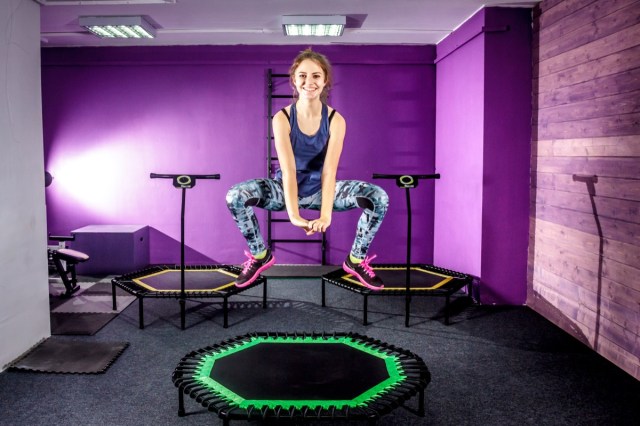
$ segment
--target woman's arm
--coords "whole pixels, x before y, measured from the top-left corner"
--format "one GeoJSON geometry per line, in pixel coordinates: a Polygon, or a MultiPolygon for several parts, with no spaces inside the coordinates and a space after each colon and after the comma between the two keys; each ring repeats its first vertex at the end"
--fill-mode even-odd
{"type": "Polygon", "coordinates": [[[283,112],[279,111],[273,118],[273,127],[275,146],[282,175],[285,203],[288,215],[290,220],[293,225],[304,229],[308,233],[312,233],[308,227],[309,222],[300,216],[298,202],[298,192],[295,160],[290,139],[290,125],[288,120],[283,112]]]}
{"type": "Polygon", "coordinates": [[[310,221],[309,225],[312,231],[325,232],[330,225],[331,221],[335,193],[336,177],[346,131],[346,121],[342,115],[336,112],[331,122],[330,131],[330,135],[322,173],[322,200],[320,216],[317,220],[310,221]]]}

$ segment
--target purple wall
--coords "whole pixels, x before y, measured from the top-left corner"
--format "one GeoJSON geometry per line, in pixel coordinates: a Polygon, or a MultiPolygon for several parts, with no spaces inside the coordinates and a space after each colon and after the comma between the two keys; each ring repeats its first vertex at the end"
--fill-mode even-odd
{"type": "MultiPolygon", "coordinates": [[[[225,191],[236,182],[266,175],[266,69],[285,73],[292,58],[306,46],[194,46],[188,47],[96,48],[43,49],[42,74],[45,166],[55,177],[47,192],[48,231],[53,234],[68,234],[71,230],[93,224],[142,224],[151,226],[151,263],[178,262],[180,191],[173,188],[169,180],[149,180],[149,173],[221,173],[220,181],[198,181],[197,186],[187,191],[186,236],[188,262],[240,263],[245,243],[225,207],[225,191]]],[[[435,165],[435,46],[325,46],[316,48],[334,62],[335,84],[330,103],[346,117],[348,126],[339,178],[371,180],[371,173],[432,173],[435,165]]],[[[392,206],[370,252],[379,254],[377,261],[389,263],[404,262],[406,235],[406,211],[404,193],[390,181],[376,181],[388,191],[392,206]]],[[[434,183],[419,186],[412,195],[414,234],[413,260],[424,263],[433,261],[433,219],[434,183]]],[[[329,263],[340,264],[351,246],[359,211],[335,214],[329,236],[329,263]]],[[[280,263],[318,263],[318,245],[284,245],[276,251],[280,263]]],[[[289,226],[279,224],[277,237],[296,230],[289,226]]],[[[288,85],[283,81],[277,89],[289,94],[288,85]]]]}
{"type": "Polygon", "coordinates": [[[437,47],[437,77],[436,166],[442,177],[436,188],[434,262],[441,266],[470,273],[481,278],[479,292],[482,303],[523,304],[526,299],[526,281],[529,201],[531,90],[531,66],[530,9],[488,8],[480,11],[437,47]]]}

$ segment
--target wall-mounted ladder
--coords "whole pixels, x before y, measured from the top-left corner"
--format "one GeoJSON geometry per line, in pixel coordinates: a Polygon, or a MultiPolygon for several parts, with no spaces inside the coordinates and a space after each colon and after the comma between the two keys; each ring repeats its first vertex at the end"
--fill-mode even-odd
{"type": "MultiPolygon", "coordinates": [[[[274,99],[294,99],[293,95],[278,94],[274,93],[275,89],[275,80],[284,78],[289,80],[289,75],[274,73],[272,69],[268,69],[267,78],[267,95],[268,99],[267,106],[268,111],[267,122],[267,173],[269,177],[273,177],[276,170],[274,166],[278,160],[277,156],[273,153],[273,136],[272,121],[274,113],[274,99]]],[[[326,266],[326,233],[321,233],[322,237],[318,239],[304,238],[306,239],[283,239],[273,238],[272,233],[272,226],[278,223],[289,223],[289,219],[278,218],[274,218],[271,211],[267,211],[267,241],[268,247],[272,247],[276,244],[285,243],[311,243],[320,244],[321,250],[321,264],[326,266]]]]}

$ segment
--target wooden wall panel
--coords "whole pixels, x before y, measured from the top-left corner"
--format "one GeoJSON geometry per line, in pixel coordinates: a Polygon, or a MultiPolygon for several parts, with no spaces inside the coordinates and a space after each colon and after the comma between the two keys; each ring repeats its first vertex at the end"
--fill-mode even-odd
{"type": "MultiPolygon", "coordinates": [[[[542,204],[535,205],[537,218],[556,223],[598,236],[598,229],[592,213],[570,212],[565,209],[542,204]]],[[[632,245],[636,245],[640,244],[640,226],[636,224],[627,224],[614,219],[600,218],[600,222],[603,234],[603,238],[617,241],[632,245]]]]}
{"type": "Polygon", "coordinates": [[[638,272],[638,268],[599,255],[578,250],[573,247],[569,247],[543,237],[536,237],[535,242],[538,252],[536,257],[547,270],[571,281],[583,289],[600,294],[606,278],[608,295],[616,298],[618,304],[638,313],[637,307],[640,302],[640,291],[630,288],[626,292],[625,285],[636,278],[638,272]],[[622,295],[629,298],[623,301],[617,298],[622,295]],[[559,256],[548,256],[543,251],[559,256]]]}
{"type": "Polygon", "coordinates": [[[573,14],[560,25],[554,25],[559,31],[541,31],[538,42],[538,53],[541,61],[558,55],[604,37],[611,35],[636,24],[640,23],[640,6],[633,0],[617,0],[607,5],[597,4],[592,8],[585,8],[573,14]],[[616,6],[621,9],[615,10],[616,6]],[[593,20],[597,18],[597,23],[593,20]]]}
{"type": "Polygon", "coordinates": [[[569,104],[547,107],[540,109],[535,124],[544,124],[583,120],[602,117],[614,117],[619,115],[636,113],[640,112],[640,90],[618,93],[607,96],[580,101],[575,101],[569,104]]]}
{"type": "Polygon", "coordinates": [[[581,333],[586,341],[603,356],[613,353],[617,359],[607,358],[631,374],[637,374],[640,369],[637,362],[638,356],[637,349],[639,345],[637,335],[602,317],[596,322],[596,313],[581,306],[575,301],[564,297],[545,285],[534,288],[537,296],[551,303],[564,313],[565,319],[569,319],[574,327],[581,333]]]}
{"type": "Polygon", "coordinates": [[[631,135],[629,136],[618,136],[598,138],[569,139],[559,140],[543,140],[537,141],[539,157],[636,157],[640,156],[640,135],[631,135]]]}
{"type": "Polygon", "coordinates": [[[533,90],[531,211],[528,300],[530,306],[636,378],[640,377],[640,1],[624,0],[598,1],[580,0],[542,1],[534,14],[534,71],[533,90]]]}
{"type": "Polygon", "coordinates": [[[640,224],[640,202],[607,197],[591,197],[586,190],[583,194],[544,189],[538,188],[536,192],[536,203],[552,206],[571,211],[585,213],[592,213],[597,214],[600,221],[604,218],[623,221],[633,224],[640,224]]]}
{"type": "MultiPolygon", "coordinates": [[[[541,239],[552,241],[565,247],[580,248],[586,252],[600,255],[600,240],[599,236],[584,232],[579,230],[554,223],[541,220],[537,220],[537,227],[535,236],[536,240],[541,239]]],[[[602,246],[602,255],[604,259],[611,259],[635,268],[640,264],[640,246],[631,245],[614,240],[604,238],[602,246]]]]}
{"type": "MultiPolygon", "coordinates": [[[[538,47],[540,44],[547,45],[553,42],[554,40],[581,29],[586,25],[590,25],[595,21],[609,15],[634,3],[637,0],[609,0],[610,4],[605,7],[597,3],[590,7],[584,7],[577,9],[573,9],[567,19],[563,19],[552,24],[546,24],[542,29],[538,31],[539,36],[534,42],[534,47],[538,47]]],[[[549,7],[551,2],[545,1],[539,6],[544,7],[549,7]]],[[[547,47],[553,49],[553,45],[547,47]]]]}
{"type": "Polygon", "coordinates": [[[606,75],[589,80],[564,87],[560,86],[544,92],[534,94],[534,103],[541,108],[553,107],[558,105],[569,104],[573,102],[582,101],[640,90],[640,68],[634,69],[610,75],[606,75]]]}
{"type": "Polygon", "coordinates": [[[587,6],[592,5],[598,1],[596,0],[565,0],[561,1],[553,0],[545,0],[538,6],[541,11],[535,24],[542,30],[555,24],[560,24],[577,11],[587,6]]]}
{"type": "Polygon", "coordinates": [[[557,139],[577,137],[599,137],[613,135],[632,135],[640,133],[640,113],[634,113],[625,115],[601,117],[589,119],[559,123],[541,123],[535,130],[539,138],[548,139],[557,139]]]}
{"type": "MultiPolygon", "coordinates": [[[[597,78],[626,72],[636,69],[640,66],[640,46],[635,46],[625,50],[619,51],[592,61],[586,66],[579,64],[556,73],[546,74],[538,78],[534,78],[534,93],[547,92],[557,89],[568,88],[573,85],[579,83],[588,82],[597,78]]],[[[533,73],[537,75],[536,67],[533,73]]]]}
{"type": "Polygon", "coordinates": [[[630,157],[599,157],[595,156],[575,157],[538,157],[538,163],[534,171],[553,173],[591,175],[622,178],[637,179],[640,175],[640,163],[636,158],[630,157]]]}
{"type": "Polygon", "coordinates": [[[630,49],[636,46],[640,43],[640,25],[634,25],[623,30],[594,41],[579,47],[541,61],[538,64],[537,71],[533,75],[540,77],[551,74],[599,59],[615,53],[630,49]]]}
{"type": "MultiPolygon", "coordinates": [[[[640,186],[635,179],[614,178],[598,176],[597,196],[604,197],[616,197],[620,199],[624,199],[638,201],[640,200],[640,186]]],[[[560,191],[576,191],[576,183],[571,175],[547,173],[537,173],[534,177],[536,180],[536,188],[548,189],[560,191]]]]}
{"type": "Polygon", "coordinates": [[[637,355],[637,336],[640,332],[638,324],[640,314],[634,309],[611,301],[603,297],[598,297],[598,293],[586,291],[578,286],[572,285],[570,281],[539,268],[535,273],[537,290],[543,293],[552,294],[558,304],[562,303],[570,307],[571,313],[565,313],[576,322],[580,324],[580,328],[588,334],[587,338],[591,341],[595,340],[596,313],[600,311],[602,314],[600,318],[606,320],[608,325],[608,332],[601,334],[621,347],[625,347],[630,353],[637,355]],[[630,339],[620,338],[627,335],[634,336],[630,339]]]}

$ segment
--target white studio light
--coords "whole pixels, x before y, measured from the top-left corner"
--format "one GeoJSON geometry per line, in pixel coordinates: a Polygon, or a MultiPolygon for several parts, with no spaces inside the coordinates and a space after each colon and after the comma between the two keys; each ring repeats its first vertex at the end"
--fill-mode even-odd
{"type": "Polygon", "coordinates": [[[282,17],[282,21],[283,31],[286,36],[317,36],[321,37],[328,36],[336,37],[342,35],[346,24],[346,16],[336,15],[315,16],[313,15],[304,16],[300,15],[288,15],[282,17]]]}
{"type": "Polygon", "coordinates": [[[156,34],[154,27],[141,16],[81,16],[79,19],[79,24],[84,27],[97,36],[103,38],[154,38],[156,34]]]}

